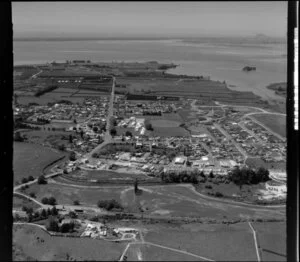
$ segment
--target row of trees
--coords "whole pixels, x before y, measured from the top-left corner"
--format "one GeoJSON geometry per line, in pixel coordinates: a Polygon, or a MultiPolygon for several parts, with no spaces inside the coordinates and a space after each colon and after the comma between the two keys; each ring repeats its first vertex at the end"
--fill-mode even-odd
{"type": "Polygon", "coordinates": [[[26,179],[26,177],[22,178],[21,183],[23,184],[34,180],[34,177],[30,175],[30,177],[29,175],[26,179]]]}
{"type": "Polygon", "coordinates": [[[172,171],[170,172],[163,172],[161,175],[161,179],[163,182],[172,183],[190,183],[197,184],[198,182],[198,173],[193,171],[189,174],[185,171],[179,172],[172,171]]]}
{"type": "Polygon", "coordinates": [[[239,185],[240,189],[241,189],[244,184],[256,184],[270,180],[269,175],[269,171],[266,169],[262,167],[256,170],[255,170],[248,168],[245,167],[241,168],[236,168],[228,174],[228,179],[237,185],[239,185]]]}
{"type": "Polygon", "coordinates": [[[38,90],[35,94],[36,97],[38,97],[48,92],[50,92],[58,88],[58,86],[54,85],[50,85],[52,86],[49,86],[41,90],[38,90]]]}
{"type": "Polygon", "coordinates": [[[64,223],[60,225],[58,220],[56,217],[50,216],[46,224],[46,229],[49,231],[65,233],[71,233],[73,232],[75,227],[75,223],[73,221],[67,222],[69,223],[64,223]]]}
{"type": "Polygon", "coordinates": [[[29,222],[46,219],[50,216],[57,216],[58,214],[58,212],[56,208],[54,207],[50,209],[51,208],[46,209],[43,209],[39,212],[40,211],[36,211],[34,212],[32,207],[23,206],[22,208],[23,212],[24,210],[28,216],[28,222],[29,222]]]}
{"type": "Polygon", "coordinates": [[[51,205],[56,205],[57,203],[55,198],[53,197],[48,197],[50,198],[45,197],[43,198],[42,198],[41,202],[46,205],[46,204],[51,205]]]}

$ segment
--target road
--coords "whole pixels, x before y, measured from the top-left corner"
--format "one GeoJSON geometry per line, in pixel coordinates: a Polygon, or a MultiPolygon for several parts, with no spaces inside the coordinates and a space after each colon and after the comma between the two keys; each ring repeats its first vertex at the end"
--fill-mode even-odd
{"type": "Polygon", "coordinates": [[[248,157],[248,155],[235,141],[219,124],[215,123],[214,124],[214,125],[227,139],[233,143],[238,150],[244,157],[246,160],[248,157]]]}
{"type": "Polygon", "coordinates": [[[111,122],[110,120],[113,116],[114,105],[115,81],[116,81],[115,77],[112,77],[113,81],[112,85],[112,89],[110,99],[107,117],[106,120],[106,132],[104,138],[104,142],[99,145],[86,155],[87,158],[90,159],[94,153],[99,152],[99,150],[107,144],[113,141],[110,132],[111,126],[111,122]]]}
{"type": "MultiPolygon", "coordinates": [[[[35,180],[22,184],[19,185],[14,187],[14,191],[18,190],[24,186],[28,185],[28,186],[33,184],[36,183],[37,183],[38,179],[33,179],[35,180]]],[[[58,171],[60,172],[56,172],[45,175],[45,177],[46,179],[54,177],[60,174],[62,174],[62,171],[58,171]]]]}

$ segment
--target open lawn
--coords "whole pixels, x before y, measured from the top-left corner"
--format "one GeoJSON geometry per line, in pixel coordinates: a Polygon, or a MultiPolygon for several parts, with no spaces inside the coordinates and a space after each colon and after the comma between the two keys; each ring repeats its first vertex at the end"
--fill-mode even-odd
{"type": "Polygon", "coordinates": [[[274,132],[284,137],[286,137],[286,116],[281,115],[265,114],[256,114],[251,116],[264,125],[269,128],[274,132]]]}
{"type": "Polygon", "coordinates": [[[49,148],[34,144],[21,142],[14,142],[13,149],[14,150],[13,157],[14,182],[19,181],[24,177],[28,178],[27,177],[31,175],[36,178],[41,175],[44,167],[48,164],[62,156],[63,155],[49,148]]]}
{"type": "Polygon", "coordinates": [[[254,223],[252,224],[257,233],[258,242],[262,256],[262,261],[287,261],[286,254],[286,222],[274,222],[272,223],[254,223]]]}
{"type": "Polygon", "coordinates": [[[119,243],[109,242],[102,240],[94,240],[90,238],[77,238],[55,237],[49,235],[41,229],[34,226],[26,225],[13,225],[13,243],[14,247],[13,258],[14,261],[28,260],[49,261],[84,260],[107,261],[115,261],[119,259],[126,244],[124,243],[119,243]]]}
{"type": "Polygon", "coordinates": [[[229,203],[220,203],[219,199],[213,198],[209,199],[201,196],[197,192],[192,190],[193,187],[189,185],[183,186],[176,185],[160,186],[138,186],[143,192],[139,195],[134,194],[133,186],[111,186],[94,188],[74,187],[50,183],[46,185],[40,185],[34,184],[24,191],[27,193],[35,191],[38,201],[45,197],[54,196],[57,200],[58,204],[72,204],[74,200],[79,200],[83,205],[92,206],[96,206],[98,200],[114,199],[120,202],[126,211],[137,212],[144,209],[144,214],[149,214],[166,216],[171,216],[208,217],[222,220],[225,217],[229,219],[233,218],[237,219],[242,218],[268,218],[270,219],[275,217],[279,219],[285,217],[285,208],[280,208],[269,210],[262,207],[250,207],[236,206],[229,203]]]}

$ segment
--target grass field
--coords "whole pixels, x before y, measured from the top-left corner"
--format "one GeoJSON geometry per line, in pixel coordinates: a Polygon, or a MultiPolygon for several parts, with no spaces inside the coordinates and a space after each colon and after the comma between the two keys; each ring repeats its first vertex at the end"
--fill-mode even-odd
{"type": "MultiPolygon", "coordinates": [[[[145,241],[151,242],[176,249],[182,250],[211,259],[219,261],[256,261],[255,247],[252,233],[247,223],[239,223],[232,225],[226,225],[218,224],[214,225],[200,224],[191,224],[171,226],[152,225],[147,228],[147,232],[144,237],[145,241]]],[[[175,260],[175,253],[173,257],[175,260]]]]}
{"type": "Polygon", "coordinates": [[[146,178],[151,178],[146,175],[130,173],[123,173],[115,172],[107,170],[96,171],[96,170],[91,171],[83,170],[79,170],[81,171],[76,171],[70,175],[74,176],[78,176],[83,177],[87,179],[122,179],[126,180],[131,179],[141,178],[145,179],[146,178]]]}
{"type": "Polygon", "coordinates": [[[181,127],[171,127],[173,128],[167,127],[153,127],[154,130],[151,132],[153,136],[168,137],[172,136],[189,137],[190,135],[190,133],[188,131],[181,127]]]}
{"type": "Polygon", "coordinates": [[[251,117],[253,117],[260,122],[270,129],[274,132],[284,137],[286,137],[286,116],[269,114],[256,114],[251,117]]]}
{"type": "Polygon", "coordinates": [[[154,128],[157,127],[166,127],[170,128],[177,127],[180,125],[180,122],[169,120],[151,120],[151,123],[154,128]]]}
{"type": "Polygon", "coordinates": [[[257,232],[258,241],[263,261],[287,261],[286,254],[286,222],[275,222],[273,223],[253,223],[254,228],[257,232]]]}
{"type": "Polygon", "coordinates": [[[247,158],[246,162],[245,162],[248,166],[252,168],[256,168],[263,167],[269,169],[273,169],[286,170],[286,162],[266,162],[259,158],[252,157],[254,158],[247,158]]]}
{"type": "Polygon", "coordinates": [[[34,210],[40,207],[39,205],[29,200],[16,195],[14,195],[13,198],[13,208],[16,209],[21,210],[23,206],[34,208],[32,209],[34,210]]]}
{"type": "Polygon", "coordinates": [[[205,261],[193,256],[184,254],[171,250],[166,249],[161,247],[154,246],[146,244],[135,244],[130,246],[126,253],[127,259],[129,261],[139,261],[141,258],[145,261],[205,261]]]}
{"type": "Polygon", "coordinates": [[[14,182],[19,181],[24,177],[27,177],[31,175],[34,177],[37,177],[41,175],[43,169],[46,165],[62,156],[61,154],[50,149],[39,145],[21,142],[14,142],[13,149],[14,150],[13,157],[14,182]]]}
{"type": "Polygon", "coordinates": [[[34,184],[24,191],[27,193],[33,192],[37,195],[37,200],[41,200],[44,197],[54,196],[57,200],[58,204],[73,204],[73,200],[79,200],[83,205],[92,206],[96,206],[98,200],[114,199],[120,202],[127,212],[139,212],[142,208],[145,214],[161,215],[173,216],[208,217],[216,219],[231,218],[239,219],[242,218],[285,218],[285,208],[279,209],[267,210],[262,207],[255,208],[235,206],[225,203],[220,203],[217,198],[207,199],[200,196],[189,187],[173,185],[165,186],[138,186],[142,191],[141,195],[134,195],[133,186],[124,186],[92,188],[72,187],[49,183],[46,185],[40,185],[34,184]]]}
{"type": "Polygon", "coordinates": [[[95,240],[88,238],[78,238],[52,237],[41,229],[28,225],[13,225],[13,243],[14,247],[13,258],[14,261],[28,260],[47,261],[56,261],[79,260],[110,261],[114,261],[118,260],[126,244],[109,242],[102,240],[95,240]]]}

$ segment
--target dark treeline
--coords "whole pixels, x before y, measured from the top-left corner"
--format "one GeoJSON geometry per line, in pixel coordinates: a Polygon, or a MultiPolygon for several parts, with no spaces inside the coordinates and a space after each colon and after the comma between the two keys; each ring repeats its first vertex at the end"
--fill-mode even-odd
{"type": "Polygon", "coordinates": [[[39,90],[35,93],[35,97],[39,97],[44,94],[48,92],[50,92],[58,88],[58,86],[52,85],[54,86],[49,86],[41,90],[39,90]]]}

